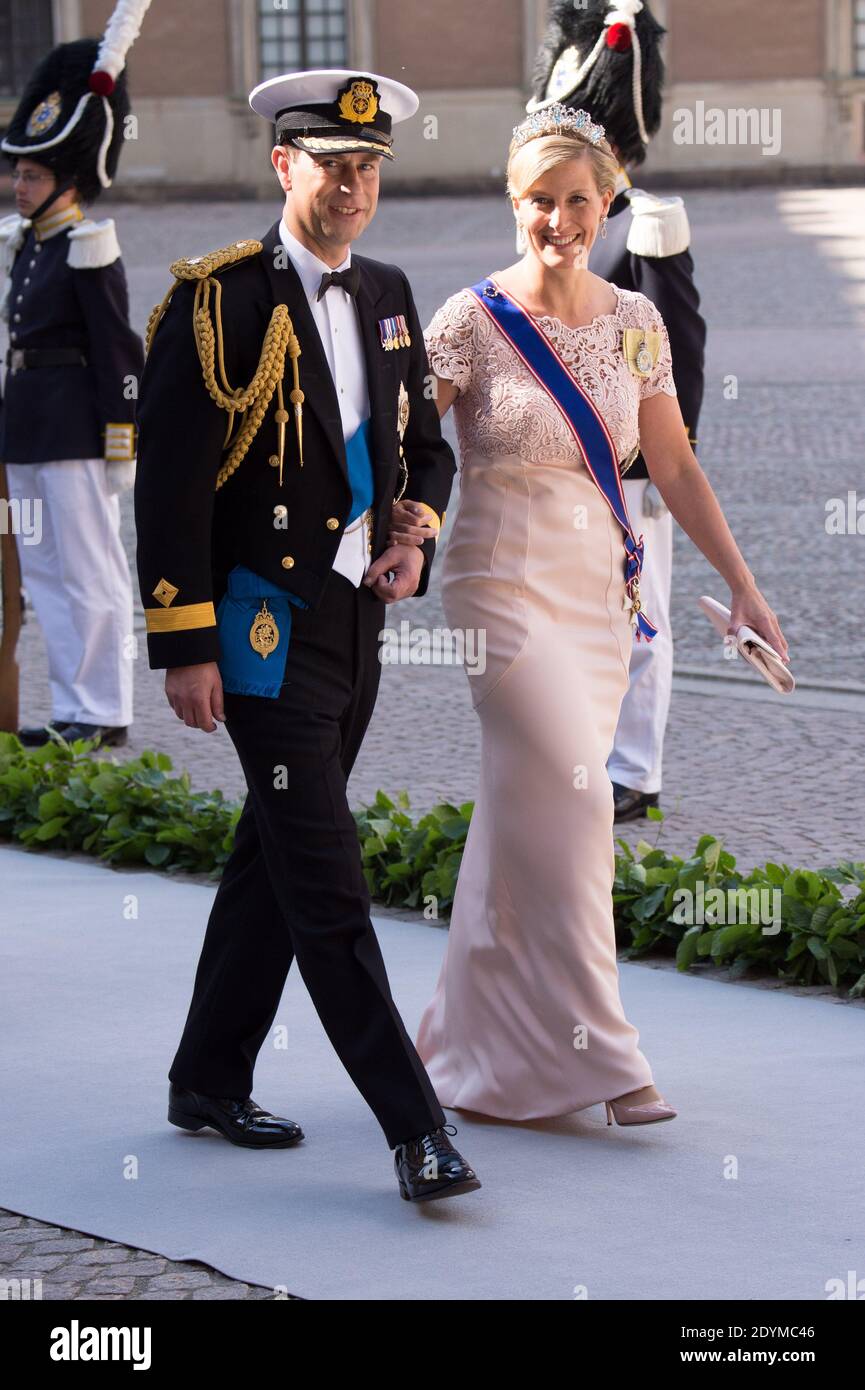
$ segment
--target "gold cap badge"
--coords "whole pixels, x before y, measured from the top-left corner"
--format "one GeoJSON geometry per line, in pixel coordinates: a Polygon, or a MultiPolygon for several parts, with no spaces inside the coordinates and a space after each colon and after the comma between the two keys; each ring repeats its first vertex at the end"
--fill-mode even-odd
{"type": "Polygon", "coordinates": [[[347,121],[364,124],[373,121],[378,111],[378,100],[372,83],[364,79],[356,79],[340,94],[339,107],[340,115],[347,121]]]}

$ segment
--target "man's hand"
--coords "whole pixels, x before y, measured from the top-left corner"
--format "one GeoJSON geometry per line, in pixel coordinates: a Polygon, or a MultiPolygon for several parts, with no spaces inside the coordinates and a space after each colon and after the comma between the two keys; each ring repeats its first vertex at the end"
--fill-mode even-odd
{"type": "Polygon", "coordinates": [[[190,727],[213,733],[217,727],[215,721],[224,722],[223,688],[217,662],[208,662],[200,664],[171,668],[166,671],[165,691],[168,701],[177,716],[190,727]]]}
{"type": "Polygon", "coordinates": [[[391,603],[414,594],[418,586],[424,562],[423,552],[418,545],[391,545],[371,565],[363,581],[366,586],[371,587],[376,595],[386,603],[391,603]],[[388,582],[387,572],[393,570],[394,579],[388,582]]]}

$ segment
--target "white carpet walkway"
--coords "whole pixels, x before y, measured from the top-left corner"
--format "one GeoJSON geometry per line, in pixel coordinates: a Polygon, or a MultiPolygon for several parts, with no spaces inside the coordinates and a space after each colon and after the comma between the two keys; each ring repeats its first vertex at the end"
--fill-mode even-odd
{"type": "MultiPolygon", "coordinates": [[[[641,1129],[606,1128],[602,1106],[544,1124],[510,1125],[454,1113],[458,1146],[477,1168],[484,1187],[462,1198],[419,1206],[401,1202],[382,1133],[332,1052],[294,967],[275,1021],[287,1028],[288,1048],[261,1050],[253,1094],[261,1105],[300,1121],[307,1138],[298,1148],[261,1153],[234,1147],[209,1130],[189,1136],[166,1123],[167,1072],[184,1020],[213,890],[152,873],[115,871],[81,861],[29,853],[0,846],[3,1051],[0,1207],[182,1260],[199,1259],[236,1278],[315,1299],[571,1300],[583,1289],[590,1299],[824,1299],[826,1280],[865,1270],[862,1188],[865,1081],[863,1010],[627,965],[621,967],[622,995],[661,1090],[680,1110],[675,1122],[641,1129]]],[[[424,924],[379,918],[376,923],[396,999],[412,1035],[435,983],[446,933],[424,924]]]]}

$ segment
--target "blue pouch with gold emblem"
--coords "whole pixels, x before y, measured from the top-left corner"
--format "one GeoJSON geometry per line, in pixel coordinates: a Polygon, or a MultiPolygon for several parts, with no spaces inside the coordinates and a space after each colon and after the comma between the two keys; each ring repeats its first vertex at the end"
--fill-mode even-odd
{"type": "MultiPolygon", "coordinates": [[[[227,590],[216,611],[220,655],[218,664],[224,690],[232,693],[273,698],[278,696],[283,682],[291,629],[291,605],[308,608],[307,603],[243,566],[235,566],[228,575],[227,590]],[[250,633],[265,603],[272,620],[264,623],[266,636],[273,645],[266,656],[250,641],[250,633]]],[[[267,646],[267,641],[258,643],[261,649],[267,646]]]]}

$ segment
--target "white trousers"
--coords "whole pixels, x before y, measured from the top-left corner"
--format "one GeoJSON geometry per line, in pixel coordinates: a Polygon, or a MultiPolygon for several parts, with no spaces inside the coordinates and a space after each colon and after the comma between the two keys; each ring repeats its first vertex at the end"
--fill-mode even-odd
{"type": "Polygon", "coordinates": [[[51,721],[83,722],[111,726],[129,726],[132,721],[133,665],[133,606],[131,576],[121,539],[119,497],[107,491],[106,465],[103,459],[91,458],[28,464],[6,464],[10,500],[23,503],[42,529],[33,528],[37,543],[26,543],[26,535],[18,535],[22,581],[46,641],[52,702],[51,721]]]}
{"type": "Polygon", "coordinates": [[[663,747],[671,694],[673,662],[673,646],[670,623],[673,518],[668,509],[659,518],[643,515],[643,495],[650,480],[624,477],[623,484],[626,504],[635,535],[644,537],[644,559],[640,582],[641,603],[649,620],[658,628],[658,635],[650,642],[633,640],[629,667],[630,683],[622,704],[612,752],[607,762],[607,770],[612,781],[646,794],[661,790],[663,747]]]}

